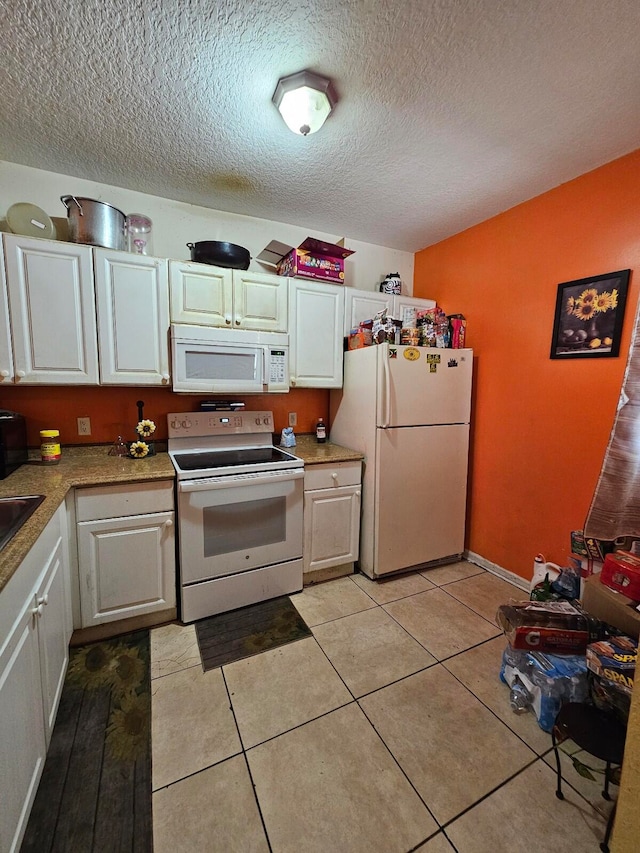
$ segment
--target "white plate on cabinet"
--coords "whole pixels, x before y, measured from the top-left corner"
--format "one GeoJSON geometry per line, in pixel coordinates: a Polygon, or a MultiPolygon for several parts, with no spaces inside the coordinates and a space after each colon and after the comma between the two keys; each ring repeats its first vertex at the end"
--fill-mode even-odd
{"type": "Polygon", "coordinates": [[[42,209],[31,203],[21,202],[11,206],[7,212],[6,217],[7,223],[11,231],[15,234],[26,236],[50,239],[56,239],[56,228],[50,217],[42,209]]]}

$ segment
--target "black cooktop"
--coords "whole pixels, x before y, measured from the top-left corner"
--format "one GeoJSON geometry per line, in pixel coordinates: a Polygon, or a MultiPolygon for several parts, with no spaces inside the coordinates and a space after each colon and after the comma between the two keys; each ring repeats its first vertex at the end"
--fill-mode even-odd
{"type": "Polygon", "coordinates": [[[221,450],[207,450],[179,452],[175,454],[175,459],[181,470],[188,471],[206,469],[214,470],[220,468],[252,464],[261,464],[290,461],[291,456],[272,446],[267,447],[221,450]]]}

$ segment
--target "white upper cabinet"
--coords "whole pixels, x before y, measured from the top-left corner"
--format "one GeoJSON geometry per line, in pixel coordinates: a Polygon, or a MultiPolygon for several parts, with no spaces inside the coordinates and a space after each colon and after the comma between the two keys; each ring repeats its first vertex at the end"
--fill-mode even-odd
{"type": "Polygon", "coordinates": [[[15,377],[14,370],[8,302],[4,264],[4,256],[0,252],[0,383],[8,384],[13,382],[15,377]]]}
{"type": "Polygon", "coordinates": [[[391,316],[393,312],[393,295],[379,292],[357,290],[350,288],[345,288],[345,310],[344,337],[348,336],[351,330],[361,322],[372,318],[380,311],[386,308],[391,316]]]}
{"type": "Polygon", "coordinates": [[[349,288],[345,288],[345,313],[344,336],[348,336],[351,329],[357,327],[359,323],[373,318],[375,314],[386,308],[390,316],[402,320],[404,308],[414,308],[418,310],[424,310],[435,307],[436,303],[434,300],[371,291],[366,291],[349,288]]]}
{"type": "MultiPolygon", "coordinates": [[[[24,384],[97,384],[98,376],[94,292],[93,287],[91,247],[5,234],[3,238],[13,351],[13,381],[24,384]]],[[[0,370],[12,370],[3,363],[0,370]]],[[[2,380],[9,380],[11,374],[2,380]]]]}
{"type": "Polygon", "coordinates": [[[264,331],[287,332],[287,279],[276,275],[226,269],[202,264],[171,260],[169,264],[171,310],[171,322],[178,323],[264,331]]]}
{"type": "Polygon", "coordinates": [[[97,308],[100,379],[101,384],[143,385],[170,385],[169,360],[169,305],[167,260],[106,249],[95,249],[95,284],[97,308]]]}
{"type": "Polygon", "coordinates": [[[292,387],[342,388],[344,302],[344,286],[295,279],[289,279],[290,368],[290,383],[292,387]]]}
{"type": "Polygon", "coordinates": [[[436,304],[436,300],[413,297],[402,295],[394,295],[393,316],[398,319],[403,320],[405,309],[414,309],[420,311],[435,308],[436,304]]]}

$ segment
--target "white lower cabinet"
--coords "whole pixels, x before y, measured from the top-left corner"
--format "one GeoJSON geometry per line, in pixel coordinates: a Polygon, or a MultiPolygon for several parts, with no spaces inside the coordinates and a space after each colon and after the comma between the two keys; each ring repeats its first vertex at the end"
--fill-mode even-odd
{"type": "Polygon", "coordinates": [[[314,574],[340,566],[345,568],[345,573],[352,570],[359,553],[360,510],[361,502],[361,462],[340,462],[333,464],[323,464],[313,465],[305,467],[303,570],[308,581],[314,574]]]}
{"type": "Polygon", "coordinates": [[[0,689],[0,852],[19,850],[44,764],[67,668],[69,640],[72,632],[70,586],[65,538],[67,531],[63,506],[56,513],[2,592],[0,601],[0,689]]]}
{"type": "Polygon", "coordinates": [[[83,628],[176,607],[175,541],[173,480],[151,483],[76,489],[76,506],[81,622],[83,628]]]}

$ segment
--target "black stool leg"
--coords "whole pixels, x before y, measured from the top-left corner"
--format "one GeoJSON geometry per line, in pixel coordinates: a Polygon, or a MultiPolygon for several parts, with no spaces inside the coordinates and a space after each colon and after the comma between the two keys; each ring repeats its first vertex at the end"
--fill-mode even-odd
{"type": "Polygon", "coordinates": [[[551,732],[553,748],[554,750],[557,769],[557,782],[556,797],[561,800],[563,800],[564,796],[561,790],[561,769],[560,758],[558,749],[556,741],[555,730],[555,726],[551,732]]]}
{"type": "Polygon", "coordinates": [[[612,829],[616,810],[617,802],[614,804],[608,820],[604,838],[602,843],[600,845],[600,850],[604,853],[609,853],[609,848],[608,844],[612,829]]]}
{"type": "Polygon", "coordinates": [[[611,766],[609,762],[607,762],[606,765],[604,777],[605,779],[605,783],[602,795],[605,800],[610,800],[611,798],[609,792],[609,779],[611,766]]]}

